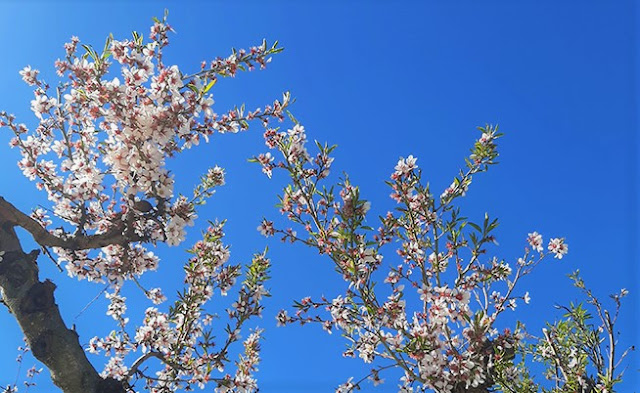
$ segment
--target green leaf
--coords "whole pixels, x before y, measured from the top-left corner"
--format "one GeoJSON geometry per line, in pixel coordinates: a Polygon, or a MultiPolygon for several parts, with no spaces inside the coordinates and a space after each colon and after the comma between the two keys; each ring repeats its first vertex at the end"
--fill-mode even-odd
{"type": "Polygon", "coordinates": [[[287,111],[287,114],[290,119],[293,123],[297,125],[298,123],[299,125],[299,122],[293,115],[290,111],[287,111]]]}
{"type": "Polygon", "coordinates": [[[475,229],[476,231],[481,232],[482,232],[482,229],[477,224],[470,222],[468,222],[468,225],[475,229]]]}
{"type": "Polygon", "coordinates": [[[213,79],[206,85],[202,92],[202,94],[206,94],[217,82],[217,79],[213,79]]]}
{"type": "Polygon", "coordinates": [[[196,84],[189,83],[188,85],[187,83],[187,88],[188,88],[194,92],[194,93],[198,94],[199,92],[195,85],[196,84]]]}

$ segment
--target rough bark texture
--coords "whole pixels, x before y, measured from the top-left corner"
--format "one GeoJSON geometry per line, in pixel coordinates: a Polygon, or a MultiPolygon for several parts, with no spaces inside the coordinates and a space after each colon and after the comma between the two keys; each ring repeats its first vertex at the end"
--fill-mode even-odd
{"type": "MultiPolygon", "coordinates": [[[[19,220],[31,225],[31,218],[20,212],[0,197],[0,251],[4,251],[0,265],[0,288],[3,299],[10,311],[18,322],[35,357],[49,369],[53,382],[66,393],[122,393],[126,391],[122,383],[111,379],[103,379],[88,360],[80,343],[76,332],[67,328],[61,316],[54,297],[55,284],[49,280],[39,281],[36,261],[39,251],[35,250],[29,253],[24,253],[13,226],[20,225],[19,220]],[[22,215],[15,221],[16,211],[22,215]]],[[[46,231],[38,225],[40,231],[31,231],[35,228],[25,228],[36,237],[35,232],[46,231]]]]}

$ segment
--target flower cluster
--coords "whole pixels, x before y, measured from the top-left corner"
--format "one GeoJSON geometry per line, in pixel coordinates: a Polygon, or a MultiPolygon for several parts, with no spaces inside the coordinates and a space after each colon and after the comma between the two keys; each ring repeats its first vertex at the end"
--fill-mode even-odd
{"type": "Polygon", "coordinates": [[[235,132],[248,129],[248,121],[256,119],[268,124],[269,119],[281,120],[289,101],[289,96],[262,109],[246,112],[243,106],[220,115],[214,111],[211,89],[220,77],[233,76],[240,70],[264,68],[272,55],[280,51],[276,44],[269,46],[265,42],[248,50],[234,51],[230,56],[202,64],[199,71],[189,75],[185,74],[175,65],[165,65],[162,52],[168,46],[170,27],[165,20],[156,20],[147,43],[135,32],[132,39],[120,40],[109,38],[102,53],[80,43],[76,36],[65,46],[66,56],[55,63],[57,73],[65,79],[55,89],[39,78],[39,72],[28,65],[20,73],[24,81],[35,89],[31,107],[39,122],[32,132],[8,113],[0,113],[0,126],[8,127],[14,134],[11,145],[20,149],[23,157],[18,164],[26,177],[35,181],[38,188],[46,191],[56,217],[66,221],[74,230],[60,229],[54,234],[61,238],[96,235],[117,238],[110,244],[118,246],[96,256],[77,250],[56,249],[61,262],[66,263],[69,274],[82,279],[118,281],[143,272],[139,265],[129,268],[145,250],[131,243],[166,242],[170,245],[179,245],[185,238],[185,228],[194,218],[192,205],[211,195],[211,188],[224,184],[224,171],[216,166],[206,175],[199,193],[193,202],[174,197],[174,179],[167,169],[167,159],[205,140],[214,132],[235,132]],[[125,264],[125,268],[111,269],[104,266],[125,264]],[[120,75],[109,76],[117,69],[120,75]]]}

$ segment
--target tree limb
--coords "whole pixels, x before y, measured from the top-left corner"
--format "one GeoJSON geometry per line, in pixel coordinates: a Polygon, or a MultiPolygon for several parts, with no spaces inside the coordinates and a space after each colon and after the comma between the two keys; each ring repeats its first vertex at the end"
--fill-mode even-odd
{"type": "Polygon", "coordinates": [[[67,328],[62,318],[54,297],[55,284],[49,280],[39,281],[36,261],[39,251],[35,250],[27,254],[23,251],[13,226],[19,225],[33,233],[39,234],[37,239],[48,241],[56,236],[42,237],[42,231],[47,232],[34,220],[20,212],[10,204],[0,197],[0,251],[4,251],[0,263],[0,289],[4,301],[21,327],[33,355],[50,370],[52,381],[66,393],[122,393],[126,391],[122,382],[109,378],[103,379],[88,360],[75,331],[67,328]]]}
{"type": "Polygon", "coordinates": [[[119,228],[115,228],[104,233],[92,235],[76,235],[65,239],[52,234],[44,228],[35,220],[18,209],[13,205],[0,196],[0,222],[11,224],[13,226],[19,226],[28,231],[37,243],[44,247],[59,247],[71,250],[81,250],[101,248],[110,245],[127,243],[146,240],[136,233],[125,233],[119,228]]]}

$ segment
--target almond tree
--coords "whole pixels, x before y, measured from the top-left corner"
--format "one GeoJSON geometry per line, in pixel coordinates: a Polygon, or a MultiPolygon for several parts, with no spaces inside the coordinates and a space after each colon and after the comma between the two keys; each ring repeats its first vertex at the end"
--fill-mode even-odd
{"type": "Polygon", "coordinates": [[[379,385],[386,369],[400,369],[399,391],[472,392],[531,392],[540,390],[518,358],[529,355],[548,364],[548,377],[555,382],[554,392],[596,391],[609,392],[620,377],[613,330],[622,294],[615,296],[616,308],[612,317],[577,276],[573,278],[597,312],[602,327],[592,325],[582,305],[568,307],[565,320],[549,326],[536,341],[520,325],[499,332],[495,326],[501,314],[530,298],[515,285],[549,254],[560,260],[569,250],[562,238],[552,238],[545,248],[538,232],[529,233],[523,256],[512,264],[487,254],[498,221],[488,217],[476,224],[463,217],[455,202],[465,194],[474,176],[496,163],[498,127],[485,126],[467,161],[467,167],[440,196],[433,196],[412,156],[400,159],[388,183],[399,208],[383,217],[376,234],[364,224],[370,205],[346,176],[338,186],[324,186],[332,164],[332,146],[317,144],[319,152],[313,159],[307,150],[305,129],[291,116],[292,126],[283,133],[272,122],[285,120],[290,95],[264,108],[246,112],[242,106],[220,115],[215,112],[210,92],[218,79],[257,67],[264,68],[280,47],[264,43],[203,64],[191,74],[162,62],[171,29],[165,18],[153,24],[148,42],[139,33],[127,40],[108,38],[101,52],[73,37],[55,68],[64,81],[51,88],[30,66],[21,71],[24,81],[35,88],[32,109],[40,123],[32,131],[8,113],[0,113],[0,124],[15,134],[10,143],[21,151],[20,169],[51,201],[51,209],[37,208],[28,215],[0,196],[0,285],[3,303],[17,320],[35,357],[49,369],[53,382],[65,392],[174,392],[212,384],[216,392],[257,392],[254,373],[258,364],[261,330],[246,331],[239,359],[231,366],[230,354],[249,318],[262,314],[270,261],[262,251],[245,268],[229,262],[229,249],[223,242],[223,222],[212,222],[184,264],[185,286],[175,303],[160,310],[166,299],[160,288],[144,288],[137,279],[159,265],[159,258],[147,248],[162,242],[174,247],[185,241],[185,228],[196,220],[196,208],[224,184],[224,170],[216,166],[207,170],[191,196],[177,195],[165,160],[194,147],[213,133],[245,131],[253,119],[264,124],[266,146],[282,153],[279,161],[269,152],[253,157],[269,177],[275,169],[287,171],[292,181],[281,196],[280,211],[307,233],[299,236],[293,228],[278,229],[265,218],[258,229],[265,235],[281,234],[284,240],[303,243],[328,256],[346,283],[344,294],[334,299],[303,299],[295,303],[296,313],[279,312],[278,323],[319,323],[327,332],[340,331],[350,344],[345,356],[357,356],[373,367],[366,377],[341,384],[338,393],[359,389],[367,378],[379,385]],[[65,324],[56,305],[53,281],[40,281],[36,262],[41,250],[24,252],[14,227],[26,229],[48,257],[77,279],[108,284],[109,314],[117,324],[107,337],[93,337],[84,348],[76,331],[65,324]],[[147,307],[144,319],[134,326],[126,316],[127,304],[120,290],[131,281],[158,307],[147,307]],[[216,293],[225,294],[233,290],[237,299],[226,312],[228,321],[215,320],[205,307],[216,293]],[[396,240],[399,260],[383,271],[382,250],[396,240]],[[88,360],[86,352],[105,354],[110,358],[101,372],[88,360]],[[108,75],[118,67],[118,76],[108,75]]]}
{"type": "MultiPolygon", "coordinates": [[[[185,287],[178,300],[164,311],[151,306],[135,328],[125,316],[126,304],[119,291],[128,280],[137,283],[140,276],[158,267],[159,259],[147,246],[163,242],[176,247],[185,239],[185,227],[194,224],[195,208],[224,183],[224,169],[217,167],[208,169],[190,197],[174,194],[174,179],[165,166],[166,160],[191,148],[215,132],[230,133],[246,130],[251,119],[263,122],[282,119],[290,96],[263,108],[246,112],[242,106],[221,115],[214,112],[210,90],[220,77],[233,76],[239,71],[264,68],[280,47],[265,42],[248,50],[234,50],[230,56],[203,63],[191,74],[182,73],[177,66],[164,64],[163,57],[172,28],[164,20],[155,19],[147,42],[136,32],[130,40],[108,38],[101,53],[74,37],[65,45],[66,55],[54,64],[62,81],[54,88],[39,78],[38,71],[27,66],[21,73],[23,80],[35,89],[31,108],[40,122],[33,131],[7,113],[0,113],[0,125],[14,133],[10,145],[19,149],[23,158],[17,164],[27,178],[36,182],[37,189],[45,191],[52,207],[25,213],[0,196],[0,285],[3,303],[17,320],[35,357],[49,369],[53,382],[65,392],[123,392],[147,388],[155,392],[173,391],[215,381],[218,392],[257,389],[252,375],[258,359],[260,330],[249,332],[244,341],[244,353],[236,363],[235,373],[229,373],[229,348],[240,338],[240,330],[248,319],[261,313],[269,262],[264,253],[257,253],[248,267],[222,335],[217,325],[216,335],[222,339],[214,345],[211,323],[213,317],[202,309],[216,292],[226,294],[242,274],[240,265],[229,263],[229,249],[223,242],[223,223],[213,223],[191,250],[192,257],[185,262],[185,287]],[[53,282],[39,279],[36,261],[41,251],[24,252],[14,227],[26,229],[49,257],[77,279],[109,284],[107,314],[114,318],[117,328],[107,337],[91,339],[87,351],[111,356],[101,374],[89,361],[76,333],[64,323],[55,300],[53,282]],[[160,360],[163,368],[149,376],[144,366],[151,359],[160,360]],[[118,77],[109,73],[120,69],[118,77]]],[[[157,305],[166,300],[160,288],[139,288],[157,305]]]]}

